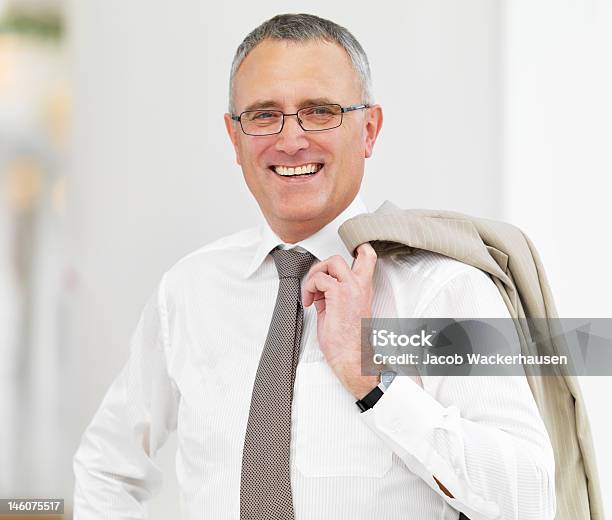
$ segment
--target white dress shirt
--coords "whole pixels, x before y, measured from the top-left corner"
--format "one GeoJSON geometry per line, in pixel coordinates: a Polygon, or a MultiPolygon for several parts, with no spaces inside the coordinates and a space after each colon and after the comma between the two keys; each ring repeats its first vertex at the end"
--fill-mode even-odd
{"type": "MultiPolygon", "coordinates": [[[[75,484],[75,520],[126,519],[147,518],[147,502],[160,486],[162,477],[153,457],[172,431],[178,432],[176,465],[182,520],[238,519],[242,450],[255,374],[271,320],[279,282],[275,265],[268,252],[282,243],[265,222],[258,227],[224,237],[180,259],[163,277],[144,310],[131,340],[129,360],[111,386],[87,430],[74,457],[75,484]]],[[[514,376],[478,377],[423,377],[419,384],[409,377],[397,377],[375,407],[362,414],[325,361],[316,341],[316,312],[313,305],[305,310],[301,355],[296,377],[292,417],[291,476],[296,520],[424,520],[457,519],[461,510],[472,520],[501,518],[507,520],[546,520],[555,517],[554,460],[551,445],[525,377],[514,376]],[[432,477],[436,477],[455,498],[443,493],[432,477]]],[[[413,254],[379,258],[374,275],[373,317],[508,318],[508,312],[493,282],[482,271],[436,253],[420,251],[413,254]]],[[[351,264],[352,260],[336,232],[344,220],[367,210],[358,196],[342,214],[320,231],[298,244],[321,260],[338,254],[351,264]]]]}

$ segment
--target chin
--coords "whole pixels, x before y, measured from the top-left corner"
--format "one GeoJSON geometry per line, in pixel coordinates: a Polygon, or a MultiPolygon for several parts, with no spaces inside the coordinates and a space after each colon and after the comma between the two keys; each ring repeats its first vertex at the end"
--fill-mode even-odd
{"type": "Polygon", "coordinates": [[[276,212],[279,218],[288,221],[300,221],[315,220],[324,217],[329,207],[328,205],[319,201],[313,201],[309,202],[301,201],[299,203],[293,204],[287,204],[281,208],[277,208],[276,212]]]}

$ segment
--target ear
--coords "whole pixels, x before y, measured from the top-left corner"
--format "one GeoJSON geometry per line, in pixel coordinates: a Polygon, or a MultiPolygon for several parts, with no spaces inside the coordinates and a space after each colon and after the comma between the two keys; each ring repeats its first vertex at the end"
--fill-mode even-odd
{"type": "Polygon", "coordinates": [[[372,156],[374,145],[383,123],[383,116],[382,107],[379,105],[373,105],[368,109],[366,111],[366,117],[364,130],[365,136],[365,157],[368,158],[372,156]]]}
{"type": "Polygon", "coordinates": [[[241,165],[239,148],[238,143],[238,132],[241,131],[237,129],[236,121],[232,120],[230,113],[224,113],[224,120],[227,132],[235,151],[237,165],[241,165]]]}

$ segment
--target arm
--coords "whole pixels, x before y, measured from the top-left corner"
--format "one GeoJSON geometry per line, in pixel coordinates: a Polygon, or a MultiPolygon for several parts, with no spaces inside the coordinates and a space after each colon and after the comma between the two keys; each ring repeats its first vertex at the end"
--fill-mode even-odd
{"type": "MultiPolygon", "coordinates": [[[[549,439],[526,379],[522,376],[452,377],[422,377],[423,389],[409,377],[397,377],[375,407],[361,415],[372,431],[380,436],[414,473],[418,475],[452,507],[462,512],[471,520],[492,518],[530,520],[553,519],[555,510],[554,477],[554,459],[549,439]]],[[[510,316],[495,286],[484,273],[471,269],[449,281],[423,311],[423,317],[487,318],[510,316]]]]}
{"type": "Polygon", "coordinates": [[[167,373],[167,319],[164,295],[164,278],[156,292],[146,304],[131,340],[129,359],[121,372],[111,385],[103,401],[83,435],[78,449],[73,460],[75,478],[74,507],[74,520],[127,519],[148,518],[147,503],[161,486],[161,472],[153,461],[154,454],[165,442],[170,432],[176,429],[178,393],[167,373]]]}

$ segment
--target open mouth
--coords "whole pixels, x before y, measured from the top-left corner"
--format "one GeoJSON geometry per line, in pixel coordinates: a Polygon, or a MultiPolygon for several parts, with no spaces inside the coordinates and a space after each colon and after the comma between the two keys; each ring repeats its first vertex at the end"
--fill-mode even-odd
{"type": "Polygon", "coordinates": [[[270,167],[270,169],[280,176],[285,177],[297,177],[310,176],[314,175],[320,171],[323,167],[323,163],[308,163],[301,165],[297,166],[293,166],[275,165],[270,167]]]}

